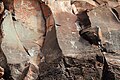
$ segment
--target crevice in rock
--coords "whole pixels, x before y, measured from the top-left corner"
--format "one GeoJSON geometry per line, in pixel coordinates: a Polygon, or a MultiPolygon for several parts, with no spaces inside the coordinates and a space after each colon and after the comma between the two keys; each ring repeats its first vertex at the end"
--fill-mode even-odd
{"type": "MultiPolygon", "coordinates": [[[[68,65],[66,61],[65,58],[63,58],[63,63],[65,68],[65,73],[64,74],[66,76],[66,78],[68,78],[69,80],[76,80],[74,79],[74,76],[71,75],[71,72],[69,71],[69,68],[71,68],[73,66],[68,64],[68,65]]],[[[70,59],[70,57],[68,58],[69,61],[73,61],[72,58],[70,59]],[[70,60],[69,59],[70,59],[70,60]]]]}
{"type": "Polygon", "coordinates": [[[120,21],[120,17],[117,11],[113,8],[110,9],[110,10],[114,16],[117,20],[119,23],[120,21]]]}
{"type": "Polygon", "coordinates": [[[91,23],[89,19],[89,16],[87,15],[87,11],[84,11],[79,13],[75,16],[77,16],[77,20],[76,21],[80,26],[83,30],[84,29],[91,27],[91,23]]]}
{"type": "Polygon", "coordinates": [[[102,80],[115,80],[115,75],[111,66],[109,65],[108,64],[104,56],[104,63],[102,76],[102,80]]]}
{"type": "Polygon", "coordinates": [[[99,5],[101,4],[96,0],[92,0],[99,5]]]}
{"type": "Polygon", "coordinates": [[[100,34],[99,35],[99,30],[98,29],[100,28],[95,27],[97,28],[92,28],[91,25],[91,23],[89,19],[89,16],[88,16],[86,11],[82,11],[81,13],[76,14],[77,18],[76,22],[78,23],[76,23],[80,29],[79,31],[79,35],[84,39],[88,41],[91,45],[93,44],[98,46],[102,49],[103,49],[102,45],[101,45],[101,41],[99,36],[100,34]],[[99,45],[100,45],[100,46],[99,46],[99,45]]]}
{"type": "Polygon", "coordinates": [[[30,63],[27,67],[26,66],[22,73],[18,78],[18,80],[24,80],[24,79],[27,75],[30,67],[30,63]]]}
{"type": "Polygon", "coordinates": [[[45,28],[45,34],[43,35],[45,38],[47,30],[46,21],[45,13],[43,12],[45,12],[43,8],[45,8],[42,6],[45,6],[45,2],[44,2],[40,0],[39,2],[42,15],[44,20],[45,28]]]}

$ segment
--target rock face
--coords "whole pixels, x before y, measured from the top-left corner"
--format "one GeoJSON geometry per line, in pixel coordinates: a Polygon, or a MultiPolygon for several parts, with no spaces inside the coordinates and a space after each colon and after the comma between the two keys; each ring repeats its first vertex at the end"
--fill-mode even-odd
{"type": "Polygon", "coordinates": [[[58,80],[120,80],[120,62],[119,58],[120,56],[119,52],[120,48],[119,42],[120,44],[119,32],[120,26],[119,28],[120,22],[120,1],[116,0],[67,0],[63,1],[59,0],[3,0],[5,10],[3,12],[0,6],[1,34],[0,40],[1,45],[0,52],[0,67],[2,67],[4,71],[4,75],[3,75],[1,80],[58,80]],[[78,21],[78,16],[78,12],[82,14],[79,17],[81,23],[86,24],[89,19],[91,28],[99,27],[102,35],[100,37],[102,45],[106,48],[106,52],[102,52],[97,46],[92,45],[84,39],[79,35],[80,27],[76,22],[78,21]],[[86,13],[84,14],[84,10],[86,13]]]}

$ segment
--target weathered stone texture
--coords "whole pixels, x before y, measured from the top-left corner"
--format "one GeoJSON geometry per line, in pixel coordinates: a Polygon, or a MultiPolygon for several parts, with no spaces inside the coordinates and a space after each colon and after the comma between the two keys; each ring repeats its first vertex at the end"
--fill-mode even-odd
{"type": "MultiPolygon", "coordinates": [[[[119,55],[120,49],[120,38],[119,34],[120,26],[120,1],[114,0],[62,0],[64,1],[58,0],[3,0],[5,7],[7,15],[2,22],[1,29],[1,40],[0,57],[0,66],[5,69],[5,75],[10,69],[11,73],[11,77],[9,74],[4,76],[9,76],[7,80],[119,80],[120,78],[120,59],[119,61],[120,53],[119,55]],[[108,53],[104,52],[101,52],[99,48],[93,45],[89,44],[89,42],[82,38],[79,34],[79,30],[75,23],[76,23],[78,17],[73,10],[81,12],[86,10],[89,17],[86,19],[89,19],[91,23],[90,26],[93,28],[99,26],[101,30],[103,35],[101,40],[104,47],[107,49],[108,53]]],[[[3,15],[0,13],[0,21],[3,15]]],[[[85,15],[80,16],[85,18],[85,15]]]]}

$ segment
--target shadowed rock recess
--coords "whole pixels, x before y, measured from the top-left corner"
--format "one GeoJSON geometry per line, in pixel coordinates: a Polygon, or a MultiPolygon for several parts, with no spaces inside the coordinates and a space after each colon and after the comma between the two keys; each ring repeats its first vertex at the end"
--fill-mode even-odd
{"type": "Polygon", "coordinates": [[[120,0],[1,0],[0,3],[0,45],[1,43],[0,52],[0,80],[120,80],[120,0]]]}

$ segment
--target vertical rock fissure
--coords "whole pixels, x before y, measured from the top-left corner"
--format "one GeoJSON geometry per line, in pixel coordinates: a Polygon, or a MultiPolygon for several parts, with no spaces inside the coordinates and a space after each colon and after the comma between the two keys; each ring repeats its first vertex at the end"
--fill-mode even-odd
{"type": "Polygon", "coordinates": [[[117,20],[119,22],[120,22],[120,18],[118,13],[114,8],[110,8],[111,13],[112,13],[117,20]]]}
{"type": "MultiPolygon", "coordinates": [[[[45,38],[47,29],[46,24],[46,19],[44,13],[43,6],[40,4],[44,4],[46,3],[40,0],[39,2],[42,15],[44,20],[45,28],[45,32],[43,36],[44,36],[45,38]]],[[[44,43],[43,42],[43,44],[44,44],[44,43]]]]}

